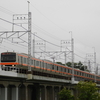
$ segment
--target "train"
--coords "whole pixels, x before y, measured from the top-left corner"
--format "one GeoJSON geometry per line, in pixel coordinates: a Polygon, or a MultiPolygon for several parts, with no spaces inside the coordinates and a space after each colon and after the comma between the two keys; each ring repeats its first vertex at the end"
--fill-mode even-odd
{"type": "MultiPolygon", "coordinates": [[[[62,79],[71,80],[72,76],[74,76],[75,81],[90,81],[97,82],[99,85],[100,81],[100,76],[95,74],[84,71],[77,69],[62,65],[55,63],[54,62],[42,59],[41,59],[30,57],[31,65],[30,65],[32,72],[33,75],[38,75],[46,77],[50,77],[62,79]]],[[[28,54],[23,53],[11,52],[2,52],[1,55],[1,61],[0,63],[2,70],[8,71],[11,70],[17,70],[18,73],[23,73],[27,74],[28,72],[28,58],[29,60],[28,54]]]]}

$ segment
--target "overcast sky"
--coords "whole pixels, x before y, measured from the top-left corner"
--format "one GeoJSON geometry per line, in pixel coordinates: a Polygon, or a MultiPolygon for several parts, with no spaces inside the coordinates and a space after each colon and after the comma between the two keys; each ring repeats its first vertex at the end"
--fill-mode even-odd
{"type": "MultiPolygon", "coordinates": [[[[94,53],[94,49],[96,51],[97,63],[100,63],[100,0],[30,0],[30,5],[29,9],[31,13],[32,11],[32,30],[33,34],[35,31],[39,37],[43,38],[43,39],[56,44],[59,45],[61,40],[70,40],[72,36],[74,40],[74,50],[75,54],[79,55],[81,57],[76,57],[75,55],[75,61],[76,59],[82,61],[84,61],[85,60],[81,58],[85,58],[87,52],[88,53],[94,53]],[[72,34],[70,32],[71,30],[72,34]]],[[[15,14],[27,14],[28,10],[28,5],[27,0],[1,0],[0,3],[0,17],[9,21],[12,21],[12,15],[15,14]]],[[[0,30],[3,31],[7,30],[11,30],[11,26],[7,23],[2,21],[0,21],[0,30]]],[[[3,45],[1,45],[3,49],[7,46],[6,44],[4,48],[3,45]]],[[[49,47],[51,51],[52,48],[49,47]]]]}

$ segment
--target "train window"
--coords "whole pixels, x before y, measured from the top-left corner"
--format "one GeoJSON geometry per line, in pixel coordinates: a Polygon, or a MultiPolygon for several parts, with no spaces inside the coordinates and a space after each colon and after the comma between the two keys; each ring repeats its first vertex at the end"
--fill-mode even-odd
{"type": "Polygon", "coordinates": [[[58,65],[57,67],[57,72],[58,70],[58,65]]]}
{"type": "Polygon", "coordinates": [[[64,68],[64,72],[66,72],[66,68],[64,68]]]}
{"type": "Polygon", "coordinates": [[[62,71],[62,66],[61,68],[61,73],[62,71]]]}
{"type": "Polygon", "coordinates": [[[33,64],[35,67],[35,60],[33,60],[33,64]]]}
{"type": "Polygon", "coordinates": [[[23,63],[23,57],[21,55],[21,63],[23,63]]]}
{"type": "Polygon", "coordinates": [[[88,76],[89,77],[90,77],[89,73],[88,76]]]}
{"type": "Polygon", "coordinates": [[[49,64],[47,64],[47,69],[51,69],[49,67],[49,64]]]}
{"type": "Polygon", "coordinates": [[[40,62],[40,68],[41,66],[41,60],[40,62]]]}
{"type": "Polygon", "coordinates": [[[31,63],[33,66],[33,60],[31,58],[31,63]]]}
{"type": "Polygon", "coordinates": [[[52,69],[52,65],[50,63],[50,69],[52,69]]]}
{"type": "Polygon", "coordinates": [[[82,73],[82,76],[84,76],[84,73],[82,73]]]}
{"type": "Polygon", "coordinates": [[[36,61],[36,66],[39,66],[39,61],[36,61]]]}
{"type": "Polygon", "coordinates": [[[87,77],[87,73],[85,76],[87,77]]]}
{"type": "Polygon", "coordinates": [[[54,69],[55,71],[56,67],[54,64],[54,69]]]}
{"type": "Polygon", "coordinates": [[[46,62],[45,64],[44,62],[44,68],[48,67],[47,66],[46,62]]]}
{"type": "Polygon", "coordinates": [[[43,68],[43,62],[41,62],[41,68],[43,68]]]}
{"type": "Polygon", "coordinates": [[[1,53],[1,62],[15,62],[16,60],[16,53],[10,53],[6,52],[8,53],[1,53]]]}
{"type": "Polygon", "coordinates": [[[54,69],[54,65],[52,65],[52,69],[54,69]]]}
{"type": "Polygon", "coordinates": [[[18,61],[20,64],[20,56],[18,56],[18,61]]]}
{"type": "Polygon", "coordinates": [[[81,72],[81,76],[83,76],[83,72],[81,72]]]}
{"type": "Polygon", "coordinates": [[[87,76],[88,78],[88,73],[87,76]]]}
{"type": "Polygon", "coordinates": [[[72,70],[70,70],[70,73],[72,73],[72,70]]]}
{"type": "Polygon", "coordinates": [[[68,68],[68,72],[69,74],[69,70],[68,68]]]}
{"type": "Polygon", "coordinates": [[[49,63],[48,65],[48,69],[52,69],[49,67],[51,67],[49,63]]]}
{"type": "Polygon", "coordinates": [[[26,58],[24,58],[24,63],[26,63],[26,58]]]}
{"type": "Polygon", "coordinates": [[[66,73],[68,73],[68,69],[66,67],[66,73]]]}
{"type": "Polygon", "coordinates": [[[88,76],[89,77],[90,77],[89,73],[88,76]]]}
{"type": "Polygon", "coordinates": [[[58,71],[60,71],[60,66],[58,66],[58,71]]]}
{"type": "Polygon", "coordinates": [[[76,74],[76,71],[74,69],[74,74],[76,74]]]}

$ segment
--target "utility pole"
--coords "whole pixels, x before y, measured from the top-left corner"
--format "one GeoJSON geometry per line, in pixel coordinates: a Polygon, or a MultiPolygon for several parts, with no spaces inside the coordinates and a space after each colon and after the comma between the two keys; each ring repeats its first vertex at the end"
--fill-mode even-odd
{"type": "Polygon", "coordinates": [[[72,43],[72,83],[74,83],[74,42],[73,38],[71,39],[72,43]]]}
{"type": "Polygon", "coordinates": [[[33,57],[35,57],[35,35],[38,33],[34,32],[33,44],[33,57]]]}
{"type": "Polygon", "coordinates": [[[28,71],[32,72],[31,71],[31,65],[30,67],[31,63],[31,12],[29,10],[29,4],[30,2],[28,0],[28,71]]]}
{"type": "Polygon", "coordinates": [[[91,71],[91,69],[90,60],[88,60],[88,64],[89,68],[88,69],[90,73],[91,71]]]}
{"type": "Polygon", "coordinates": [[[66,65],[66,50],[64,56],[65,54],[65,67],[66,65]]]}
{"type": "Polygon", "coordinates": [[[72,31],[69,31],[70,34],[71,32],[71,46],[72,58],[72,85],[74,82],[74,40],[72,36],[72,31]]]}
{"type": "Polygon", "coordinates": [[[96,63],[96,56],[95,47],[93,47],[94,49],[94,68],[95,80],[94,80],[96,83],[96,66],[97,68],[96,63]]]}

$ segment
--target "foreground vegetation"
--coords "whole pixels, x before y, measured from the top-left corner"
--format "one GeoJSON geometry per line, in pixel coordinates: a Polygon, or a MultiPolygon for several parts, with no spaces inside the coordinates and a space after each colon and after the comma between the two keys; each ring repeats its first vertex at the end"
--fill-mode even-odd
{"type": "Polygon", "coordinates": [[[68,89],[64,88],[59,92],[59,100],[100,100],[100,93],[98,93],[98,90],[100,90],[96,87],[96,83],[91,82],[87,82],[81,81],[76,85],[78,86],[75,87],[78,92],[77,97],[75,97],[71,94],[71,90],[66,90],[68,89]]]}

